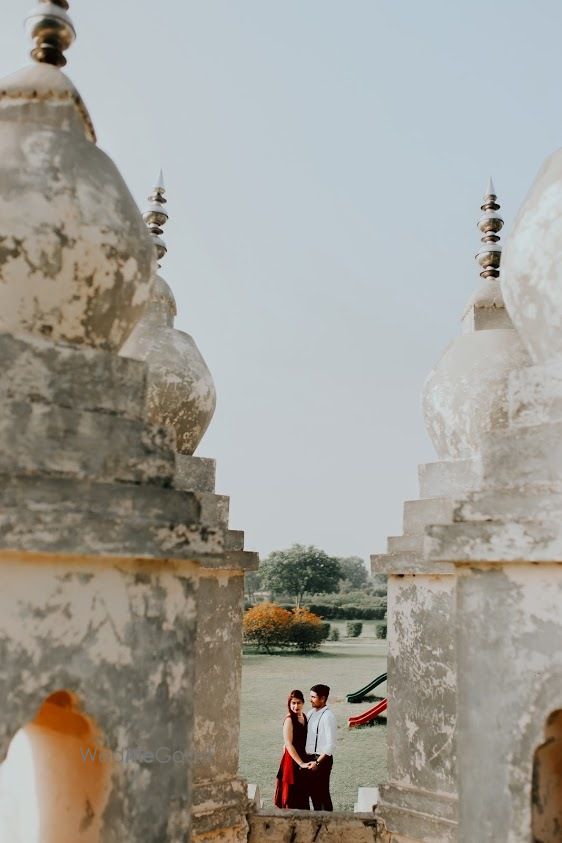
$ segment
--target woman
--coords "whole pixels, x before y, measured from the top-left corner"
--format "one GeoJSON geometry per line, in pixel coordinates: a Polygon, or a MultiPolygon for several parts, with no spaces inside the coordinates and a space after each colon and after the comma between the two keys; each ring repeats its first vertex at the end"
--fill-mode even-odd
{"type": "Polygon", "coordinates": [[[304,698],[302,691],[293,689],[289,694],[287,703],[288,711],[283,723],[284,751],[277,776],[274,803],[276,807],[284,809],[309,809],[308,782],[307,776],[310,775],[307,771],[308,766],[305,749],[307,733],[307,719],[303,712],[304,698]]]}

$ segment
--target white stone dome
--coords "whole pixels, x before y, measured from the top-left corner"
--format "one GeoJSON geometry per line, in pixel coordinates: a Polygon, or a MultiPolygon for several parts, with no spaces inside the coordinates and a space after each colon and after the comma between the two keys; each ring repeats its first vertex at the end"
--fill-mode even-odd
{"type": "Polygon", "coordinates": [[[562,150],[558,150],[546,160],[530,190],[517,216],[511,233],[504,247],[501,284],[507,308],[511,318],[534,362],[540,363],[562,356],[562,150]]]}
{"type": "Polygon", "coordinates": [[[424,417],[426,428],[440,459],[458,459],[471,457],[480,451],[482,437],[490,431],[506,427],[508,419],[507,381],[511,371],[530,364],[529,357],[514,329],[493,329],[477,331],[459,336],[450,344],[424,384],[422,396],[424,417]]]}
{"type": "Polygon", "coordinates": [[[0,81],[0,330],[38,334],[57,340],[112,350],[119,349],[139,318],[149,294],[155,256],[150,237],[132,197],[114,163],[95,144],[94,130],[87,111],[71,81],[56,67],[41,62],[0,81]]]}
{"type": "Polygon", "coordinates": [[[120,352],[124,356],[131,357],[145,362],[148,367],[148,390],[147,403],[148,417],[153,423],[171,426],[175,430],[177,452],[189,455],[193,454],[204,435],[213,416],[216,404],[215,386],[210,372],[193,338],[188,334],[173,328],[176,305],[170,286],[159,276],[155,276],[150,300],[141,319],[120,352]]]}

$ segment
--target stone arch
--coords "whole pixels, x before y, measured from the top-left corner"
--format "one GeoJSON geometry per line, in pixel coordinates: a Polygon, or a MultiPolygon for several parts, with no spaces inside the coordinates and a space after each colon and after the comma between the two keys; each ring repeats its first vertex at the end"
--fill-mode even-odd
{"type": "Polygon", "coordinates": [[[51,694],[44,699],[33,718],[16,732],[10,743],[5,760],[0,767],[0,841],[8,840],[12,843],[99,843],[103,813],[109,797],[112,768],[110,753],[103,751],[100,732],[93,719],[83,711],[77,696],[71,691],[62,689],[51,694]]]}
{"type": "Polygon", "coordinates": [[[532,834],[533,843],[558,843],[562,838],[562,708],[551,713],[546,720],[544,737],[545,741],[535,751],[533,761],[532,796],[531,802],[532,834]]]}
{"type": "Polygon", "coordinates": [[[533,678],[538,686],[527,707],[524,724],[518,735],[514,736],[512,751],[508,759],[509,769],[509,786],[512,808],[510,824],[507,839],[508,843],[519,843],[524,839],[529,843],[533,843],[532,826],[532,787],[535,752],[545,741],[545,724],[550,714],[562,709],[562,667],[557,667],[546,674],[541,680],[536,678],[536,673],[533,678]]]}

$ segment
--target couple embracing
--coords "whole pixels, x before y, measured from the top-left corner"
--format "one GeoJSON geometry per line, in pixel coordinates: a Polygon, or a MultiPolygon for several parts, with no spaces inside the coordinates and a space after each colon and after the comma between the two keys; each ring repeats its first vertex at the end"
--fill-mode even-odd
{"type": "Polygon", "coordinates": [[[312,800],[314,810],[323,811],[332,811],[333,807],[330,795],[330,781],[336,738],[336,717],[327,705],[330,688],[325,684],[316,684],[310,690],[311,709],[306,716],[303,711],[304,705],[304,697],[302,691],[296,690],[291,691],[288,698],[288,712],[283,723],[284,751],[278,773],[274,801],[276,807],[284,809],[310,809],[309,800],[312,800]]]}

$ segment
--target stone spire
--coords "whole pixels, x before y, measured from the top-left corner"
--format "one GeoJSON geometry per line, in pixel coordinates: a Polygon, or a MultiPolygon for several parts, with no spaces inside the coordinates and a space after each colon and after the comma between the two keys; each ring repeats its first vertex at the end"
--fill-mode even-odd
{"type": "Polygon", "coordinates": [[[41,0],[26,19],[27,30],[34,42],[33,63],[0,81],[0,331],[37,334],[51,341],[86,345],[115,352],[119,349],[140,317],[149,294],[154,268],[154,250],[137,207],[119,171],[109,157],[97,148],[94,128],[89,113],[73,83],[60,69],[65,64],[64,53],[76,36],[68,14],[66,0],[41,0]]]}
{"type": "MultiPolygon", "coordinates": [[[[150,203],[147,209],[143,214],[143,218],[148,226],[156,252],[158,261],[161,261],[167,252],[166,242],[162,239],[163,227],[169,219],[168,214],[164,207],[167,202],[162,169],[161,169],[155,186],[152,192],[148,197],[150,203]]],[[[160,262],[157,267],[161,267],[160,262]]]]}
{"type": "Polygon", "coordinates": [[[35,43],[31,56],[37,62],[50,64],[60,68],[67,64],[63,52],[68,49],[75,39],[76,35],[73,24],[67,13],[69,6],[67,0],[39,0],[38,4],[28,15],[25,21],[27,32],[35,43]]]}
{"type": "Polygon", "coordinates": [[[493,182],[491,178],[481,207],[482,213],[477,224],[482,234],[482,247],[476,257],[481,267],[482,281],[474,294],[470,297],[462,317],[462,334],[451,343],[427,378],[423,390],[423,409],[426,428],[441,460],[471,458],[479,452],[483,436],[491,430],[506,427],[508,415],[507,381],[510,371],[529,364],[529,358],[512,324],[504,303],[498,278],[501,255],[498,233],[503,226],[493,182]]]}
{"type": "MultiPolygon", "coordinates": [[[[175,298],[169,284],[157,273],[153,279],[150,299],[140,320],[121,350],[122,355],[144,361],[148,367],[148,387],[147,408],[149,420],[154,423],[171,427],[175,430],[177,451],[181,454],[192,455],[202,438],[213,416],[216,403],[216,395],[212,376],[193,338],[188,334],[174,328],[174,319],[177,313],[175,298]]],[[[150,233],[158,260],[166,254],[167,248],[161,236],[168,216],[163,206],[167,200],[161,171],[157,183],[149,197],[150,204],[143,216],[150,233]]]]}
{"type": "Polygon", "coordinates": [[[498,203],[492,178],[490,177],[487,189],[481,206],[482,214],[478,220],[477,224],[482,234],[482,246],[475,257],[481,267],[480,276],[485,279],[490,278],[499,278],[502,247],[499,243],[499,235],[504,223],[502,217],[497,213],[500,207],[498,203]]]}

